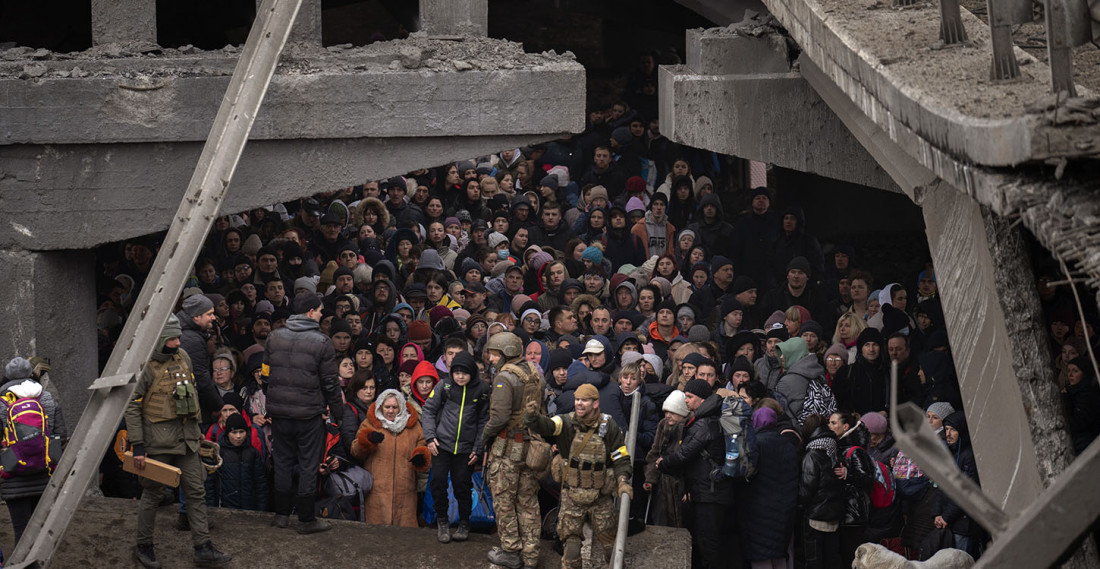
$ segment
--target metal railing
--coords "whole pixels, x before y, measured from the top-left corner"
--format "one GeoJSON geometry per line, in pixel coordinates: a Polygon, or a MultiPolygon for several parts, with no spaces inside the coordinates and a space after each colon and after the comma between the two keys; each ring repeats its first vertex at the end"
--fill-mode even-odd
{"type": "MultiPolygon", "coordinates": [[[[631,498],[623,492],[620,496],[618,527],[610,567],[614,569],[622,569],[625,555],[625,544],[629,526],[629,515],[631,503],[631,498]]],[[[633,462],[636,443],[641,401],[641,389],[637,389],[631,395],[632,401],[630,423],[626,438],[627,452],[633,462]]],[[[640,474],[633,471],[633,476],[640,474]]],[[[632,478],[629,483],[633,483],[632,478]]]]}

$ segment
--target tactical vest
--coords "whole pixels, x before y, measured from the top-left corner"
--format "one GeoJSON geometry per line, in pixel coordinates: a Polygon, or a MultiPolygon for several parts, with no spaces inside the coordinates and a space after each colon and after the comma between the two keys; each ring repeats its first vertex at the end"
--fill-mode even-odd
{"type": "Polygon", "coordinates": [[[501,371],[514,375],[519,381],[523,388],[522,402],[518,410],[513,409],[512,418],[507,427],[502,433],[502,438],[514,438],[518,434],[524,438],[529,438],[529,431],[525,426],[523,420],[524,409],[529,401],[536,401],[542,408],[542,401],[540,383],[542,377],[534,368],[534,364],[524,361],[517,363],[509,363],[502,366],[501,371]]]}
{"type": "MultiPolygon", "coordinates": [[[[580,489],[600,489],[604,488],[608,470],[613,467],[607,460],[608,452],[603,438],[607,435],[610,418],[607,414],[601,414],[598,424],[592,429],[583,432],[579,429],[574,428],[574,435],[570,448],[570,455],[564,465],[563,482],[566,487],[580,489]]],[[[574,426],[578,424],[574,416],[574,426]]]]}
{"type": "Polygon", "coordinates": [[[151,424],[189,417],[197,417],[199,413],[198,396],[195,388],[193,375],[182,357],[177,353],[164,362],[152,360],[146,365],[154,378],[144,397],[143,404],[143,415],[151,424]]]}

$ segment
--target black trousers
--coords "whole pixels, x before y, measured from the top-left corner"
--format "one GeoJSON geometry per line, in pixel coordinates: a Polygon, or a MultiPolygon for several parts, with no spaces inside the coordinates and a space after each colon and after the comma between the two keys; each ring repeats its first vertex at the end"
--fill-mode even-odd
{"type": "MultiPolygon", "coordinates": [[[[318,487],[318,471],[324,452],[325,436],[324,421],[321,415],[311,419],[299,420],[280,418],[272,420],[273,456],[274,462],[276,505],[276,514],[289,515],[292,498],[295,494],[299,498],[315,498],[318,487]],[[296,493],[293,487],[293,477],[299,478],[296,493]]],[[[299,504],[299,520],[308,521],[313,520],[313,512],[304,512],[299,504]]]]}
{"type": "Polygon", "coordinates": [[[816,530],[809,526],[808,520],[804,519],[801,521],[802,549],[802,556],[804,564],[799,565],[796,557],[796,566],[800,566],[806,569],[842,569],[846,566],[841,561],[840,548],[841,535],[840,530],[833,532],[823,532],[816,530]]]}
{"type": "Polygon", "coordinates": [[[469,454],[454,455],[440,447],[437,455],[432,457],[431,470],[431,483],[430,488],[437,520],[448,520],[448,475],[449,475],[458,507],[460,521],[469,521],[472,507],[472,466],[468,465],[469,454]]]}
{"type": "Polygon", "coordinates": [[[743,563],[740,542],[740,536],[736,535],[735,506],[712,503],[693,503],[694,514],[692,532],[693,542],[693,569],[742,569],[743,563]]]}
{"type": "Polygon", "coordinates": [[[14,537],[14,544],[18,543],[27,525],[35,510],[41,495],[7,499],[6,501],[13,527],[14,537]]]}

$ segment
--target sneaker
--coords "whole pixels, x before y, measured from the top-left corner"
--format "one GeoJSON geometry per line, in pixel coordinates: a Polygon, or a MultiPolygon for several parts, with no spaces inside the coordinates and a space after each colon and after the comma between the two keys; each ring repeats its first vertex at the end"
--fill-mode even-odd
{"type": "Polygon", "coordinates": [[[507,552],[498,548],[493,548],[488,555],[488,559],[491,563],[511,569],[521,569],[523,565],[518,552],[507,552]]]}
{"type": "Polygon", "coordinates": [[[310,534],[323,532],[332,529],[332,525],[328,521],[321,519],[315,519],[310,522],[301,522],[298,524],[297,531],[300,534],[310,534]]]}
{"type": "Polygon", "coordinates": [[[161,563],[156,560],[154,549],[152,544],[138,544],[134,551],[134,559],[142,566],[148,569],[158,569],[161,567],[161,563]]]}
{"type": "Polygon", "coordinates": [[[449,521],[445,519],[439,519],[437,522],[437,537],[439,542],[444,544],[448,543],[452,540],[450,533],[449,521]]]}
{"type": "Polygon", "coordinates": [[[232,559],[231,555],[221,552],[215,548],[211,541],[207,541],[199,546],[195,546],[193,559],[195,565],[213,567],[217,567],[226,564],[232,559]]]}
{"type": "Polygon", "coordinates": [[[470,525],[469,521],[460,521],[458,526],[455,531],[452,537],[453,540],[458,542],[467,541],[469,536],[470,530],[470,525]]]}
{"type": "Polygon", "coordinates": [[[190,531],[191,527],[187,514],[181,511],[178,515],[176,526],[177,531],[190,531]]]}
{"type": "Polygon", "coordinates": [[[276,514],[272,520],[271,525],[278,528],[287,528],[289,524],[289,515],[282,515],[276,514]]]}

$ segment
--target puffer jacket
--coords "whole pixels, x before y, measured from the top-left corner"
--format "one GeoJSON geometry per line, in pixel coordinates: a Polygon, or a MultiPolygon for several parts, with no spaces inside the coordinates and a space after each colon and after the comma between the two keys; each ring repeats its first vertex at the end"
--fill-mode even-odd
{"type": "Polygon", "coordinates": [[[180,337],[180,350],[185,351],[190,358],[192,372],[195,382],[195,387],[199,397],[199,405],[203,415],[201,423],[206,426],[212,421],[214,413],[220,411],[222,404],[221,396],[212,378],[211,366],[212,362],[207,342],[208,335],[199,329],[192,319],[180,310],[176,315],[180,322],[182,333],[180,337]]]}
{"type": "Polygon", "coordinates": [[[787,402],[787,407],[795,419],[801,419],[804,404],[811,382],[819,378],[824,382],[825,370],[814,354],[808,354],[794,363],[778,381],[774,390],[784,395],[787,402]]]}
{"type": "Polygon", "coordinates": [[[327,405],[333,422],[340,424],[343,414],[343,399],[339,384],[334,350],[331,340],[321,332],[318,323],[304,315],[294,315],[289,318],[285,326],[271,333],[265,346],[264,363],[269,369],[267,381],[269,385],[266,398],[267,410],[271,418],[303,420],[317,417],[324,413],[327,405]]]}
{"type": "Polygon", "coordinates": [[[425,440],[428,444],[435,440],[441,448],[458,456],[467,456],[472,452],[483,454],[481,434],[488,419],[491,387],[475,375],[465,386],[456,385],[453,379],[447,379],[437,384],[425,402],[421,419],[425,440]]]}
{"type": "Polygon", "coordinates": [[[217,477],[210,476],[208,480],[215,480],[218,487],[217,492],[207,494],[207,505],[218,506],[235,509],[266,511],[268,506],[268,493],[265,468],[265,461],[262,453],[246,442],[240,446],[234,446],[229,443],[227,436],[224,432],[218,442],[221,448],[222,466],[217,472],[217,477]]]}
{"type": "Polygon", "coordinates": [[[845,483],[835,475],[834,470],[840,463],[834,434],[824,425],[814,431],[807,442],[806,452],[803,457],[798,496],[799,503],[804,509],[806,519],[828,522],[841,522],[845,515],[847,500],[845,483]]]}
{"type": "Polygon", "coordinates": [[[783,369],[779,362],[777,357],[765,355],[756,360],[755,366],[758,378],[769,390],[775,390],[783,373],[783,369]]]}
{"type": "Polygon", "coordinates": [[[867,450],[869,446],[869,432],[862,422],[858,423],[837,440],[839,457],[847,467],[846,485],[847,507],[843,525],[865,525],[869,522],[870,508],[870,495],[874,482],[874,464],[867,450]],[[852,449],[850,456],[848,449],[852,449]]]}
{"type": "MultiPolygon", "coordinates": [[[[60,444],[68,438],[67,428],[60,416],[60,405],[49,392],[44,390],[40,384],[31,379],[17,379],[0,386],[0,394],[6,395],[10,393],[17,398],[36,397],[43,408],[51,436],[57,437],[49,442],[60,444]]],[[[36,474],[31,474],[5,479],[0,483],[0,497],[5,500],[42,495],[50,479],[50,474],[46,472],[36,474]]],[[[6,417],[8,410],[7,401],[0,396],[0,417],[6,417]]]]}
{"type": "Polygon", "coordinates": [[[345,409],[342,420],[340,424],[340,437],[344,447],[345,452],[349,457],[351,453],[351,447],[354,441],[359,428],[366,418],[369,405],[364,404],[356,398],[344,402],[345,409]]]}
{"type": "Polygon", "coordinates": [[[697,408],[684,427],[684,433],[680,446],[661,462],[659,469],[662,473],[683,475],[693,502],[729,505],[733,504],[733,480],[724,476],[711,475],[720,466],[725,454],[725,446],[719,420],[721,413],[721,398],[717,395],[711,395],[697,408]]]}

